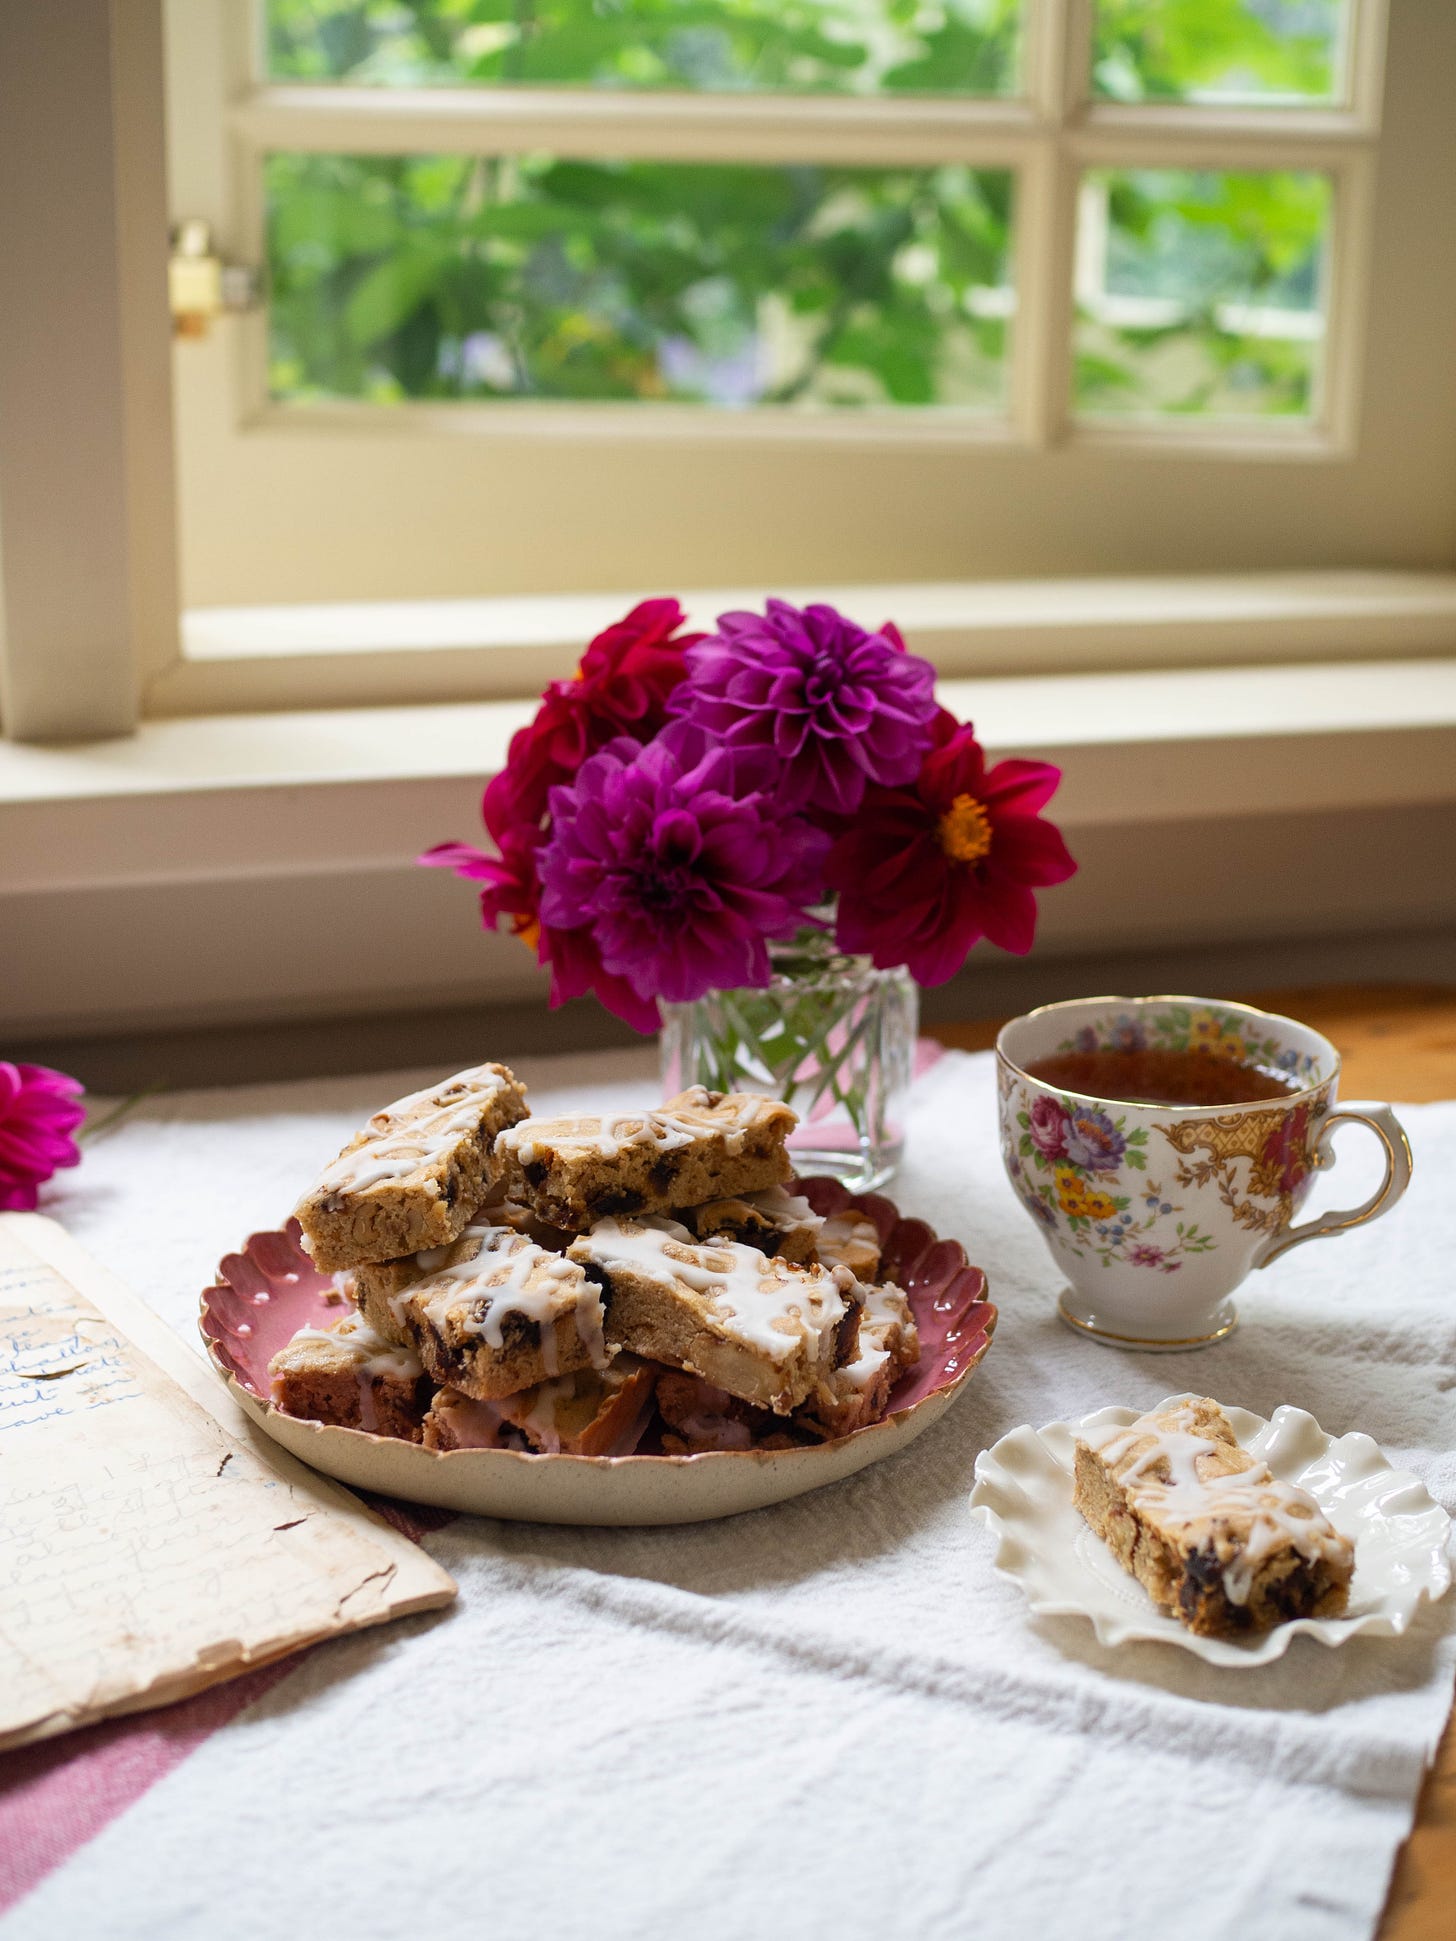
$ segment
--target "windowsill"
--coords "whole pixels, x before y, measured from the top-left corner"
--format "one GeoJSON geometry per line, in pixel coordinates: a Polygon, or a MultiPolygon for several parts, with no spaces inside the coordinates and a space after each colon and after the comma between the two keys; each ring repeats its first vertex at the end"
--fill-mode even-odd
{"type": "MultiPolygon", "coordinates": [[[[1313,572],[819,586],[784,590],[795,603],[824,598],[871,623],[894,615],[912,649],[931,659],[946,678],[1013,679],[1029,675],[1246,665],[1441,654],[1456,652],[1456,573],[1333,570],[1313,572]]],[[[329,708],[341,693],[359,705],[386,706],[399,701],[462,702],[532,693],[553,676],[571,672],[584,641],[620,616],[638,595],[620,592],[506,598],[359,601],[194,609],[182,615],[184,657],[152,684],[147,712],[170,716],[265,708],[329,708]]],[[[691,626],[707,629],[723,610],[757,605],[761,588],[691,590],[682,596],[691,626]]]]}
{"type": "MultiPolygon", "coordinates": [[[[973,719],[992,754],[1034,751],[1065,762],[1081,752],[1215,743],[1223,754],[1273,737],[1309,749],[1317,738],[1456,729],[1456,658],[1332,662],[1316,664],[942,680],[938,691],[946,707],[973,719]]],[[[535,710],[531,701],[487,701],[423,706],[234,714],[154,720],[129,737],[70,744],[0,744],[0,810],[26,803],[282,788],[316,790],[489,777],[502,763],[510,738],[535,710]]],[[[1257,792],[1278,782],[1262,775],[1257,792]]],[[[1406,778],[1390,778],[1399,793],[1406,778]]]]}
{"type": "MultiPolygon", "coordinates": [[[[307,1015],[536,995],[541,982],[518,945],[477,931],[468,886],[412,862],[433,841],[478,836],[478,790],[531,710],[524,702],[154,720],[132,738],[54,748],[0,744],[0,938],[14,939],[0,984],[0,1029],[12,1036],[307,1015]]],[[[1144,944],[1425,928],[1456,922],[1456,660],[1407,660],[942,682],[945,704],[975,722],[991,754],[1045,754],[1066,770],[1056,813],[1084,867],[1078,879],[1046,899],[1040,949],[1060,953],[1144,944]]]]}

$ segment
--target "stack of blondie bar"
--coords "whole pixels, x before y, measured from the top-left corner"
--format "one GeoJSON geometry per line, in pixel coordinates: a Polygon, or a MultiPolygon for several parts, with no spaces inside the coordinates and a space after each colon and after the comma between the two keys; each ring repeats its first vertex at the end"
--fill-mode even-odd
{"type": "Polygon", "coordinates": [[[879,1279],[880,1245],[874,1222],[849,1212],[824,1221],[794,1192],[786,1140],[796,1121],[789,1107],[763,1097],[691,1089],[651,1110],[551,1119],[529,1118],[524,1089],[505,1066],[486,1063],[385,1108],[346,1146],[296,1208],[305,1246],[318,1269],[332,1274],[348,1311],[330,1327],[302,1329],[271,1363],[274,1403],[288,1413],[449,1449],[473,1447],[594,1455],[787,1447],[844,1435],[884,1416],[895,1381],[920,1355],[915,1325],[904,1291],[879,1279]]]}

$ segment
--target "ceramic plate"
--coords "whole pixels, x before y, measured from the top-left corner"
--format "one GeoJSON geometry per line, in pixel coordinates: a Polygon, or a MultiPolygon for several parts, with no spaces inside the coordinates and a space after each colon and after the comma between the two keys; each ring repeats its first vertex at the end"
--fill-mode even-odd
{"type": "MultiPolygon", "coordinates": [[[[1266,1460],[1275,1475],[1309,1490],[1337,1530],[1355,1541],[1355,1570],[1347,1616],[1293,1620],[1245,1643],[1197,1636],[1157,1609],[1143,1587],[1122,1569],[1073,1506],[1073,1446],[1078,1432],[1105,1424],[1131,1424],[1143,1410],[1106,1407],[1076,1422],[1017,1428],[978,1458],[971,1504],[998,1536],[997,1569],[1022,1585],[1034,1613],[1087,1616],[1102,1644],[1158,1640],[1184,1648],[1214,1665],[1261,1665],[1282,1656],[1295,1636],[1304,1632],[1333,1647],[1359,1634],[1398,1635],[1408,1629],[1422,1598],[1440,1599],[1452,1581],[1447,1549],[1451,1520],[1414,1476],[1394,1468],[1373,1440],[1360,1432],[1331,1438],[1306,1411],[1284,1405],[1268,1420],[1239,1408],[1224,1408],[1239,1444],[1266,1460]]],[[[1162,1410],[1193,1398],[1182,1394],[1155,1405],[1162,1410]]]]}
{"type": "Polygon", "coordinates": [[[853,1208],[873,1219],[882,1239],[885,1275],[906,1289],[921,1338],[922,1360],[896,1385],[886,1419],[834,1441],[782,1451],[711,1452],[690,1456],[642,1455],[614,1458],[471,1449],[437,1452],[412,1443],[288,1416],[269,1404],[268,1361],[301,1325],[327,1325],[344,1312],[330,1277],[320,1273],[301,1249],[297,1225],[252,1236],[242,1251],[223,1258],[217,1283],[202,1295],[200,1326],[214,1364],[257,1424],[300,1459],[346,1483],[409,1501],[510,1519],[596,1525],[637,1525],[700,1521],[763,1507],[840,1480],[906,1446],[943,1414],[991,1346],[998,1310],[986,1300],[986,1278],[954,1241],[940,1240],[922,1220],[902,1218],[891,1202],[878,1195],[853,1195],[831,1178],[814,1178],[796,1184],[822,1215],[853,1208]]]}

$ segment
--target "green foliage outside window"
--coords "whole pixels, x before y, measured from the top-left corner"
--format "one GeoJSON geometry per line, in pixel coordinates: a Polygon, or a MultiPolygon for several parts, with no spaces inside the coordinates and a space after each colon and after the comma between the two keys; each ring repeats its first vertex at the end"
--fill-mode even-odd
{"type": "Polygon", "coordinates": [[[1004,172],[573,161],[550,158],[366,158],[284,154],[268,162],[273,278],[273,383],[276,393],[396,398],[510,397],[791,404],[994,404],[999,397],[1005,321],[975,313],[976,291],[1003,282],[1011,180],[1004,172]]]}
{"type": "Polygon", "coordinates": [[[269,69],[278,80],[342,80],[354,85],[587,85],[720,91],[1008,93],[1015,87],[1020,0],[269,0],[269,69]]]}
{"type": "MultiPolygon", "coordinates": [[[[1003,401],[1014,248],[1012,179],[1009,170],[504,158],[276,154],[268,159],[271,387],[278,398],[628,400],[848,408],[881,405],[996,409],[1003,401]]],[[[1012,0],[270,0],[270,63],[277,79],[369,85],[572,85],[724,91],[1006,93],[1016,86],[1019,10],[1012,0]]],[[[1319,275],[1330,204],[1328,180],[1304,172],[1106,171],[1106,304],[1085,303],[1077,325],[1074,395],[1080,408],[1101,412],[1307,414],[1317,380],[1319,275]]],[[[1099,0],[1093,84],[1125,98],[1196,99],[1233,89],[1285,99],[1331,92],[1336,0],[1099,0]]]]}
{"type": "Polygon", "coordinates": [[[1096,2],[1093,53],[1094,89],[1100,96],[1129,101],[1293,101],[1329,99],[1335,91],[1340,36],[1346,10],[1341,0],[1102,0],[1096,2]]]}

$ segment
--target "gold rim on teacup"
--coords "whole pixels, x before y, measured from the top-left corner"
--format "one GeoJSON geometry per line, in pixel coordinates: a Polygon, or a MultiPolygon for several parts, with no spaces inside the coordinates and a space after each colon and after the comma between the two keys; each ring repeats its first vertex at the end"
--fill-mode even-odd
{"type": "MultiPolygon", "coordinates": [[[[1161,994],[1138,997],[1109,994],[1051,1002],[1034,1008],[1007,1021],[998,1032],[994,1048],[997,1056],[1009,1069],[1032,1084],[1043,1084],[1006,1052],[1002,1042],[1009,1030],[1060,1011],[1100,1005],[1138,1007],[1181,1005],[1206,1009],[1218,1008],[1263,1019],[1318,1037],[1327,1048],[1332,1062],[1329,1073],[1307,1086],[1291,1091],[1268,1103],[1283,1107],[1286,1102],[1295,1105],[1339,1081],[1342,1071],[1342,1056],[1330,1040],[1297,1019],[1237,1000],[1208,999],[1182,994],[1161,994]]],[[[1184,1113],[1206,1112],[1225,1113],[1240,1107],[1217,1103],[1205,1106],[1183,1105],[1168,1108],[1184,1113]]],[[[1098,1094],[1079,1093],[1069,1088],[1055,1087],[1060,1096],[1082,1099],[1093,1105],[1110,1103],[1098,1094]]],[[[1158,1101],[1137,1100],[1119,1102],[1151,1106],[1158,1101]]]]}

